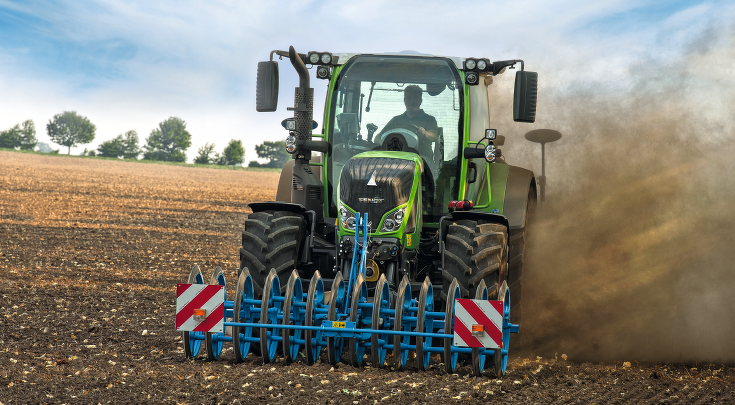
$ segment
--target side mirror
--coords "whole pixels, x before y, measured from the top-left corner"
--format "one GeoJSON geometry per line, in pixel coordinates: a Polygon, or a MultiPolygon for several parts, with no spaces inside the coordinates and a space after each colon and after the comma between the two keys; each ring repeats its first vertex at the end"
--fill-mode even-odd
{"type": "Polygon", "coordinates": [[[256,90],[256,110],[259,112],[274,112],[277,110],[279,87],[279,82],[278,63],[275,61],[266,61],[258,63],[256,90]]]}
{"type": "Polygon", "coordinates": [[[535,122],[537,98],[538,73],[525,71],[516,72],[513,109],[513,118],[515,122],[522,122],[531,123],[535,122]]]}

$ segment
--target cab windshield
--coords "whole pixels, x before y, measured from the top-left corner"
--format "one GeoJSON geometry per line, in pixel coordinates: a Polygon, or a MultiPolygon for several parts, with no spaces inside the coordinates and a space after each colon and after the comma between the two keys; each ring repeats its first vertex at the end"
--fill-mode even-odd
{"type": "MultiPolygon", "coordinates": [[[[351,59],[340,72],[332,98],[330,116],[330,141],[333,150],[330,156],[328,180],[332,201],[336,201],[337,188],[342,168],[347,160],[359,153],[371,150],[398,150],[389,142],[396,139],[390,134],[400,134],[400,150],[419,154],[424,161],[424,222],[437,222],[451,200],[457,196],[457,156],[461,146],[462,83],[454,65],[449,59],[412,56],[358,56],[351,59]]],[[[332,206],[329,212],[336,216],[336,207],[332,206]]]]}

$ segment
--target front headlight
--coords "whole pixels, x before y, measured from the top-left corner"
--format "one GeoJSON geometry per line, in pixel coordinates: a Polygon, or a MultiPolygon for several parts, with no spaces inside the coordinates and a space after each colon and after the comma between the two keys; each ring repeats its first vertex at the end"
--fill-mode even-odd
{"type": "Polygon", "coordinates": [[[289,135],[286,139],[286,149],[288,153],[294,153],[296,149],[296,145],[297,139],[294,135],[289,135]]]}
{"type": "Polygon", "coordinates": [[[356,215],[352,212],[344,207],[345,206],[340,206],[340,220],[343,228],[351,231],[355,231],[356,221],[356,215]]]}
{"type": "Polygon", "coordinates": [[[468,72],[466,75],[465,80],[468,85],[477,85],[479,81],[479,77],[477,73],[475,72],[468,72]]]}
{"type": "Polygon", "coordinates": [[[317,78],[322,79],[329,79],[330,77],[330,70],[328,66],[318,66],[316,73],[317,78]]]}
{"type": "Polygon", "coordinates": [[[320,56],[319,54],[315,52],[311,52],[308,56],[309,62],[312,64],[317,64],[320,60],[320,56]]]}
{"type": "Polygon", "coordinates": [[[487,162],[492,163],[496,160],[496,148],[492,143],[485,148],[485,158],[487,162]]]}
{"type": "Polygon", "coordinates": [[[383,222],[381,229],[382,232],[392,232],[398,230],[402,224],[405,214],[406,209],[407,208],[403,207],[389,214],[383,222]]]}

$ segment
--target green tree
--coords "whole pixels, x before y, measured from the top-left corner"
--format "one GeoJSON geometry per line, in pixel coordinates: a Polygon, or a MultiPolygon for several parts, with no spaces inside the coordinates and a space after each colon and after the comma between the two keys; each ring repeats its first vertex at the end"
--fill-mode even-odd
{"type": "Polygon", "coordinates": [[[118,136],[121,140],[122,146],[122,151],[121,156],[126,159],[137,159],[141,152],[141,148],[139,146],[139,138],[138,134],[136,130],[130,130],[125,133],[118,136]]]}
{"type": "Polygon", "coordinates": [[[186,129],[186,123],[181,119],[177,117],[171,117],[160,123],[158,128],[154,129],[146,141],[144,159],[153,160],[186,162],[186,155],[185,151],[191,146],[191,135],[186,129]]]}
{"type": "Polygon", "coordinates": [[[232,139],[229,143],[225,149],[220,157],[221,164],[226,165],[231,165],[242,164],[244,160],[245,150],[242,144],[241,140],[236,140],[232,139]]]}
{"type": "Polygon", "coordinates": [[[110,140],[102,142],[97,149],[97,154],[98,156],[118,158],[122,153],[123,146],[121,140],[119,136],[110,140]]]}
{"type": "Polygon", "coordinates": [[[210,164],[218,157],[214,151],[215,144],[207,142],[202,146],[198,150],[198,154],[195,159],[193,163],[202,164],[210,164]]]}
{"type": "Polygon", "coordinates": [[[21,134],[21,130],[20,126],[16,124],[15,126],[9,129],[0,132],[0,147],[14,149],[20,145],[21,134]]]}
{"type": "Polygon", "coordinates": [[[279,141],[273,142],[269,141],[265,141],[261,144],[256,146],[256,152],[259,158],[264,159],[268,159],[268,162],[264,164],[252,164],[255,162],[250,162],[250,167],[259,167],[282,168],[285,163],[292,157],[286,150],[285,141],[279,141]]]}
{"type": "Polygon", "coordinates": [[[34,121],[29,119],[23,122],[20,131],[20,142],[19,146],[21,150],[33,150],[36,146],[38,142],[36,138],[36,132],[35,125],[34,121]]]}
{"type": "Polygon", "coordinates": [[[53,119],[47,125],[47,133],[53,142],[68,148],[68,154],[70,154],[70,148],[82,144],[86,144],[91,142],[95,139],[96,126],[92,124],[88,118],[79,115],[74,111],[66,111],[62,113],[55,115],[53,119]]]}
{"type": "Polygon", "coordinates": [[[121,134],[111,140],[106,141],[100,144],[98,148],[98,152],[100,156],[111,157],[120,157],[128,159],[136,159],[140,153],[140,149],[138,145],[138,136],[137,131],[131,130],[123,134],[121,134]]]}
{"type": "Polygon", "coordinates": [[[33,120],[26,120],[21,124],[17,124],[13,127],[7,130],[0,132],[0,147],[14,149],[19,148],[23,150],[33,150],[37,143],[35,126],[33,120]]]}

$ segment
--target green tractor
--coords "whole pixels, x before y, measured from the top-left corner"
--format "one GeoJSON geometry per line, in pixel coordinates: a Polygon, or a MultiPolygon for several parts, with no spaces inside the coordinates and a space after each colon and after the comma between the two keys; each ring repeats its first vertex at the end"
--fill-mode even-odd
{"type": "Polygon", "coordinates": [[[305,282],[318,270],[328,289],[335,278],[349,279],[360,215],[368,214],[368,237],[364,269],[369,291],[383,275],[394,292],[405,275],[415,294],[428,277],[436,293],[435,300],[445,301],[450,282],[457,278],[463,296],[472,298],[483,280],[493,300],[506,282],[514,299],[513,319],[518,323],[527,226],[536,204],[537,186],[533,172],[504,163],[500,149],[505,139],[490,128],[488,91],[494,77],[520,64],[520,70],[516,72],[513,112],[516,122],[535,122],[537,73],[524,71],[522,60],[494,61],[483,58],[444,57],[410,52],[383,54],[341,54],[325,52],[298,53],[291,47],[289,51],[272,51],[270,60],[258,64],[257,89],[257,111],[276,111],[278,99],[278,63],[273,56],[287,57],[298,73],[301,83],[295,90],[294,117],[281,122],[287,131],[286,148],[293,158],[283,167],[275,201],[249,204],[253,212],[246,220],[240,252],[240,268],[249,268],[257,292],[261,291],[272,268],[285,286],[294,269],[305,282]],[[314,68],[316,77],[328,81],[322,131],[314,135],[313,96],[307,64],[314,68]]]}

